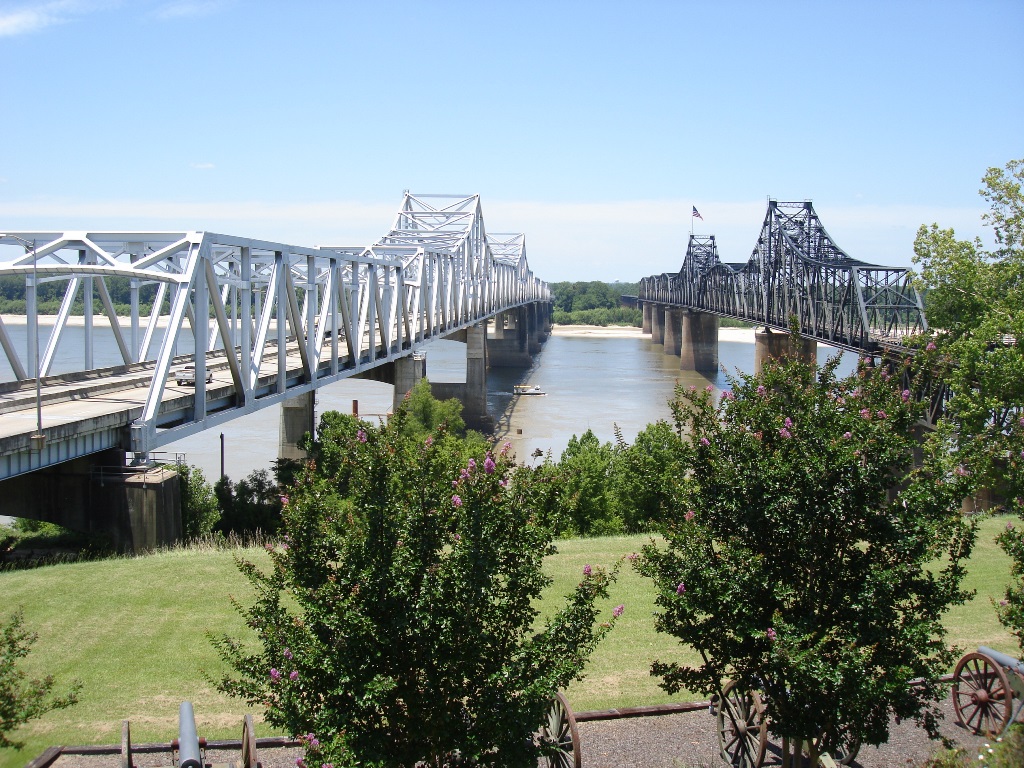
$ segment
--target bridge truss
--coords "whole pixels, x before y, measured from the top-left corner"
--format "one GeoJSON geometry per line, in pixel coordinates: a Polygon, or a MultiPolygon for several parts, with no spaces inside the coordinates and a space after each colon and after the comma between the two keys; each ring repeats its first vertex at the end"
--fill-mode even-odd
{"type": "Polygon", "coordinates": [[[665,274],[644,278],[640,283],[639,301],[700,311],[785,330],[790,327],[790,318],[795,316],[800,334],[838,347],[874,353],[885,346],[900,346],[905,338],[928,330],[922,303],[906,269],[873,265],[850,258],[829,236],[810,202],[788,203],[771,200],[753,253],[747,263],[722,263],[714,236],[691,236],[681,270],[676,274],[665,274]]]}
{"type": "MultiPolygon", "coordinates": [[[[415,345],[451,333],[513,307],[551,299],[547,286],[528,269],[523,235],[487,235],[479,196],[415,195],[406,193],[391,230],[371,247],[305,247],[207,232],[9,232],[0,234],[0,244],[18,246],[19,256],[0,266],[0,277],[25,281],[27,345],[20,351],[10,330],[0,320],[0,344],[17,381],[0,386],[5,394],[80,380],[134,375],[132,387],[146,386],[145,404],[130,416],[130,449],[143,454],[184,436],[410,354],[415,345]],[[84,347],[80,370],[51,376],[57,348],[68,339],[69,320],[76,302],[84,304],[84,347]],[[97,337],[94,306],[97,301],[119,351],[123,365],[98,371],[93,363],[97,337]],[[54,280],[64,284],[63,299],[52,331],[42,340],[37,286],[54,280]],[[170,397],[168,382],[184,362],[195,366],[195,389],[186,396],[170,397]],[[110,282],[119,278],[130,282],[130,313],[119,317],[111,297],[110,282]],[[206,383],[212,369],[219,371],[218,383],[206,383]]],[[[40,466],[63,459],[42,456],[40,466]]]]}

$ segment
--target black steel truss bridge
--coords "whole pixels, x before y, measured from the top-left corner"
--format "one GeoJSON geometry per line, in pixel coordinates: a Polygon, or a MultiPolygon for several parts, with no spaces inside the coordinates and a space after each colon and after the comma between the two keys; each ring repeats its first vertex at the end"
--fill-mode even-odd
{"type": "Polygon", "coordinates": [[[838,347],[875,355],[904,345],[905,340],[928,329],[921,299],[911,280],[911,273],[905,268],[874,265],[849,257],[827,233],[810,201],[793,203],[770,200],[764,222],[752,255],[746,263],[725,263],[720,260],[714,235],[704,236],[690,235],[687,251],[680,271],[647,277],[640,281],[639,302],[683,309],[737,319],[774,329],[789,330],[794,317],[801,336],[838,347]]]}

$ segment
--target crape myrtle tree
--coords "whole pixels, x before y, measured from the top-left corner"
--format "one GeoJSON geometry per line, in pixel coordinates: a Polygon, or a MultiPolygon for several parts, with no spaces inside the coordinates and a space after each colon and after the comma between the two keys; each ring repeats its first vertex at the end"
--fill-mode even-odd
{"type": "Polygon", "coordinates": [[[710,390],[679,389],[673,407],[686,474],[680,484],[675,520],[665,527],[665,544],[648,544],[636,565],[658,588],[656,627],[698,651],[703,663],[693,667],[659,660],[651,667],[669,693],[683,688],[709,695],[719,693],[724,680],[733,679],[744,689],[758,689],[766,699],[770,730],[790,743],[813,742],[812,753],[831,752],[856,740],[874,744],[887,740],[890,715],[916,720],[935,733],[935,703],[942,695],[938,681],[956,657],[944,642],[943,612],[970,597],[960,586],[975,530],[959,513],[966,483],[965,471],[940,446],[920,445],[913,432],[919,408],[889,373],[864,367],[850,378],[836,378],[836,358],[820,369],[797,360],[768,365],[759,376],[740,376],[715,404],[710,390]]]}
{"type": "Polygon", "coordinates": [[[233,671],[219,682],[219,688],[263,708],[270,724],[303,737],[309,766],[535,765],[542,748],[532,739],[556,691],[580,676],[588,656],[615,619],[598,623],[598,599],[604,597],[612,574],[589,568],[565,605],[539,628],[534,603],[549,580],[541,571],[543,558],[554,552],[551,529],[539,521],[530,502],[530,472],[521,475],[505,449],[465,459],[462,442],[442,428],[421,440],[405,437],[403,423],[410,416],[403,406],[385,426],[374,427],[338,413],[327,414],[311,450],[312,459],[283,501],[284,546],[271,549],[269,571],[249,562],[239,563],[255,589],[256,603],[240,609],[259,642],[220,637],[213,640],[233,671]]]}
{"type": "MultiPolygon", "coordinates": [[[[1024,514],[1024,343],[1024,165],[1024,158],[985,171],[980,192],[989,204],[989,211],[981,218],[991,228],[995,247],[987,250],[980,240],[958,240],[953,229],[921,226],[914,245],[919,287],[925,291],[925,309],[935,335],[927,343],[933,371],[949,388],[950,395],[939,430],[970,470],[978,485],[994,492],[997,509],[1024,514]]],[[[1024,651],[1024,536],[1012,524],[996,539],[1011,558],[1011,583],[996,609],[1002,623],[1017,636],[1024,651]]]]}

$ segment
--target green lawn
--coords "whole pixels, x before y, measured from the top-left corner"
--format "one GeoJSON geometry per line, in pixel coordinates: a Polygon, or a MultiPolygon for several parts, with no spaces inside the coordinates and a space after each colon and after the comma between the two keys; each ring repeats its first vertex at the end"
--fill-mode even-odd
{"type": "MultiPolygon", "coordinates": [[[[121,559],[49,567],[31,571],[0,573],[0,589],[5,607],[24,606],[26,625],[40,636],[25,665],[31,674],[53,673],[61,682],[78,677],[84,685],[79,705],[26,725],[15,735],[28,742],[25,751],[0,750],[0,768],[19,766],[52,744],[119,743],[121,720],[131,719],[133,742],[168,741],[176,736],[177,705],[185,698],[194,702],[200,734],[212,738],[238,738],[246,705],[219,695],[204,678],[204,672],[217,677],[223,667],[204,634],[206,630],[242,635],[243,623],[229,604],[229,594],[247,602],[250,588],[235,567],[233,552],[184,550],[135,559],[121,559]]],[[[633,573],[627,561],[614,588],[606,611],[620,603],[626,605],[624,616],[593,657],[586,679],[572,686],[568,694],[576,710],[658,703],[669,700],[647,673],[653,658],[687,660],[690,652],[652,630],[653,594],[650,585],[633,573]]],[[[989,599],[1000,595],[1009,577],[1008,559],[991,540],[1007,519],[984,520],[970,568],[970,586],[979,592],[974,601],[952,613],[947,623],[953,642],[969,650],[983,644],[1017,655],[1016,642],[999,626],[989,599]]],[[[584,564],[610,567],[623,556],[640,549],[647,538],[634,536],[562,541],[547,567],[555,581],[545,596],[568,594],[580,579],[584,564]]],[[[266,554],[261,550],[245,550],[244,555],[262,562],[266,554]]],[[[260,736],[271,732],[260,726],[260,736]]]]}

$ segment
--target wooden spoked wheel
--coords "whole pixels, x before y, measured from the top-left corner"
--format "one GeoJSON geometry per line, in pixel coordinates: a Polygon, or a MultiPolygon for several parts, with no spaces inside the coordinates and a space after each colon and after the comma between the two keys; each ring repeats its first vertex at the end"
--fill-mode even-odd
{"type": "Polygon", "coordinates": [[[547,717],[539,731],[539,740],[544,751],[543,755],[544,765],[548,768],[581,768],[581,755],[576,720],[567,699],[559,692],[552,700],[547,717]]]}
{"type": "Polygon", "coordinates": [[[132,758],[132,753],[129,721],[124,719],[122,729],[121,749],[120,764],[120,768],[134,768],[132,758]]]}
{"type": "Polygon", "coordinates": [[[764,704],[759,693],[755,690],[744,690],[738,687],[735,681],[731,681],[724,687],[718,709],[718,734],[721,758],[733,768],[759,768],[763,762],[767,746],[767,723],[764,704]]]}
{"type": "Polygon", "coordinates": [[[1011,718],[1013,694],[1003,668],[984,654],[973,652],[965,655],[956,666],[952,691],[953,703],[958,722],[976,734],[984,734],[992,738],[999,736],[1011,718]]]}
{"type": "Polygon", "coordinates": [[[244,718],[242,740],[242,753],[241,768],[258,768],[259,764],[257,760],[255,732],[252,715],[247,714],[244,718]]]}
{"type": "Polygon", "coordinates": [[[814,746],[816,751],[819,755],[826,751],[836,763],[842,765],[848,765],[852,763],[858,754],[860,747],[860,740],[848,734],[844,734],[835,741],[838,743],[832,743],[828,741],[822,745],[820,735],[814,742],[814,746]]]}

